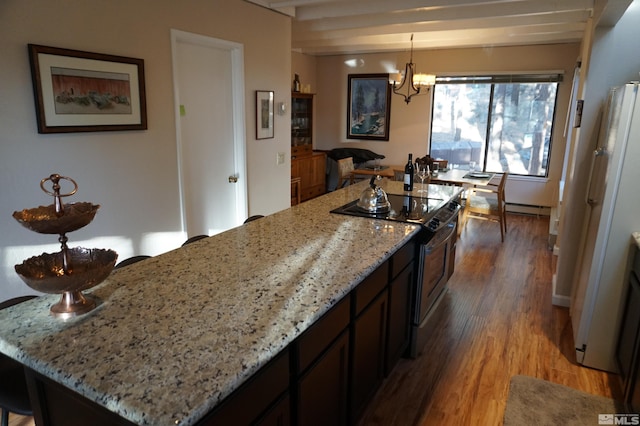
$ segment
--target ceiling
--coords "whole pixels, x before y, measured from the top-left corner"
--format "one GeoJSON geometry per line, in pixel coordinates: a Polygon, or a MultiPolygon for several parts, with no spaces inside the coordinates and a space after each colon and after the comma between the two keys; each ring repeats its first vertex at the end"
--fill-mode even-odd
{"type": "Polygon", "coordinates": [[[253,3],[292,17],[292,49],[309,55],[326,55],[364,53],[408,50],[412,35],[415,50],[581,42],[589,17],[607,25],[614,25],[633,0],[246,0],[253,3]]]}

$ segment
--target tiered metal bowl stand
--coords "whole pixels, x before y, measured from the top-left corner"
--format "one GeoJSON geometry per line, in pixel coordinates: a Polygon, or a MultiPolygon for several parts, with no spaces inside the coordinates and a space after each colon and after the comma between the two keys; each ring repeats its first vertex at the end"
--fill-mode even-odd
{"type": "Polygon", "coordinates": [[[25,227],[35,232],[46,234],[58,234],[62,250],[53,254],[46,253],[27,259],[20,265],[15,265],[16,272],[28,286],[40,292],[54,294],[61,294],[61,300],[50,307],[51,314],[56,317],[68,318],[89,312],[97,306],[96,300],[91,296],[83,295],[82,291],[97,285],[107,278],[115,266],[117,255],[115,251],[107,249],[68,248],[67,243],[68,239],[66,234],[82,228],[91,222],[100,206],[85,202],[63,204],[62,197],[67,197],[77,193],[78,185],[73,179],[57,174],[53,174],[41,180],[40,187],[46,193],[54,197],[54,204],[14,212],[13,217],[25,227]],[[60,193],[62,179],[73,183],[73,190],[64,194],[60,193]],[[48,181],[52,184],[51,190],[45,187],[48,181]]]}

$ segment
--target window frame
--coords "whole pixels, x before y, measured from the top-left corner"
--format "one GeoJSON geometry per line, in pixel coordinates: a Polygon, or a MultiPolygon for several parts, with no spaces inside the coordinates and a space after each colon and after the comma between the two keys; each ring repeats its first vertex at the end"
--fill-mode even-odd
{"type": "Polygon", "coordinates": [[[489,84],[490,88],[488,116],[487,126],[485,134],[482,163],[482,169],[485,170],[487,161],[487,154],[490,140],[489,137],[491,129],[491,120],[493,108],[495,85],[502,83],[553,83],[557,84],[554,103],[554,107],[549,134],[549,143],[547,155],[547,160],[544,170],[544,175],[536,175],[515,173],[510,171],[510,175],[516,176],[526,179],[545,179],[549,177],[550,170],[551,155],[553,147],[553,139],[555,134],[558,102],[560,90],[560,85],[563,81],[563,72],[555,72],[511,74],[463,75],[446,76],[442,75],[436,77],[436,82],[431,92],[431,114],[429,126],[428,152],[431,152],[432,148],[434,115],[435,111],[433,107],[435,100],[435,86],[439,84],[489,84]]]}

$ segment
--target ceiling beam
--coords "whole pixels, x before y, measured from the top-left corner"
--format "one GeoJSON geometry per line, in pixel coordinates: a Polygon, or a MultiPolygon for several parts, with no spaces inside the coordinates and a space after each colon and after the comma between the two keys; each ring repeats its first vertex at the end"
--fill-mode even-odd
{"type": "MultiPolygon", "coordinates": [[[[561,43],[574,43],[579,42],[584,34],[584,27],[575,26],[567,31],[557,31],[557,28],[550,27],[542,28],[533,33],[527,33],[518,27],[494,29],[478,29],[443,31],[423,34],[424,38],[418,40],[414,39],[414,48],[418,50],[458,47],[492,47],[515,45],[561,43]]],[[[407,40],[390,39],[386,37],[381,38],[371,37],[358,37],[349,39],[347,44],[339,40],[327,40],[323,43],[313,42],[297,42],[293,44],[294,48],[304,53],[319,55],[326,55],[346,53],[371,53],[387,51],[406,51],[409,47],[407,40]]]]}
{"type": "Polygon", "coordinates": [[[383,35],[417,33],[435,31],[439,31],[489,28],[515,26],[527,26],[549,24],[566,24],[578,22],[586,23],[591,13],[587,11],[569,11],[550,14],[536,14],[511,17],[499,17],[466,19],[450,21],[416,22],[405,26],[391,25],[386,25],[364,28],[329,31],[308,31],[305,23],[294,22],[292,26],[296,41],[323,40],[345,38],[368,35],[383,35]]]}
{"type": "MultiPolygon", "coordinates": [[[[451,7],[435,9],[404,11],[388,14],[382,14],[372,13],[353,16],[330,18],[324,18],[306,22],[306,31],[325,31],[352,28],[363,28],[382,25],[404,25],[417,22],[450,21],[478,18],[502,17],[509,16],[513,17],[531,14],[539,14],[541,10],[551,14],[564,11],[581,10],[591,10],[584,7],[585,2],[590,4],[590,0],[535,0],[531,1],[511,2],[507,8],[500,4],[486,5],[473,5],[457,7],[451,7]]],[[[303,25],[301,19],[295,18],[298,24],[303,25]]]]}

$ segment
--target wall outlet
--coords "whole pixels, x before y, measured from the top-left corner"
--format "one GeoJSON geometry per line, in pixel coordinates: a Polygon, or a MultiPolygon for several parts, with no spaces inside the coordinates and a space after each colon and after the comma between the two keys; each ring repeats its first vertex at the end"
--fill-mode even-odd
{"type": "Polygon", "coordinates": [[[277,155],[277,160],[276,164],[279,165],[281,165],[285,163],[285,153],[283,152],[278,152],[277,155]]]}

